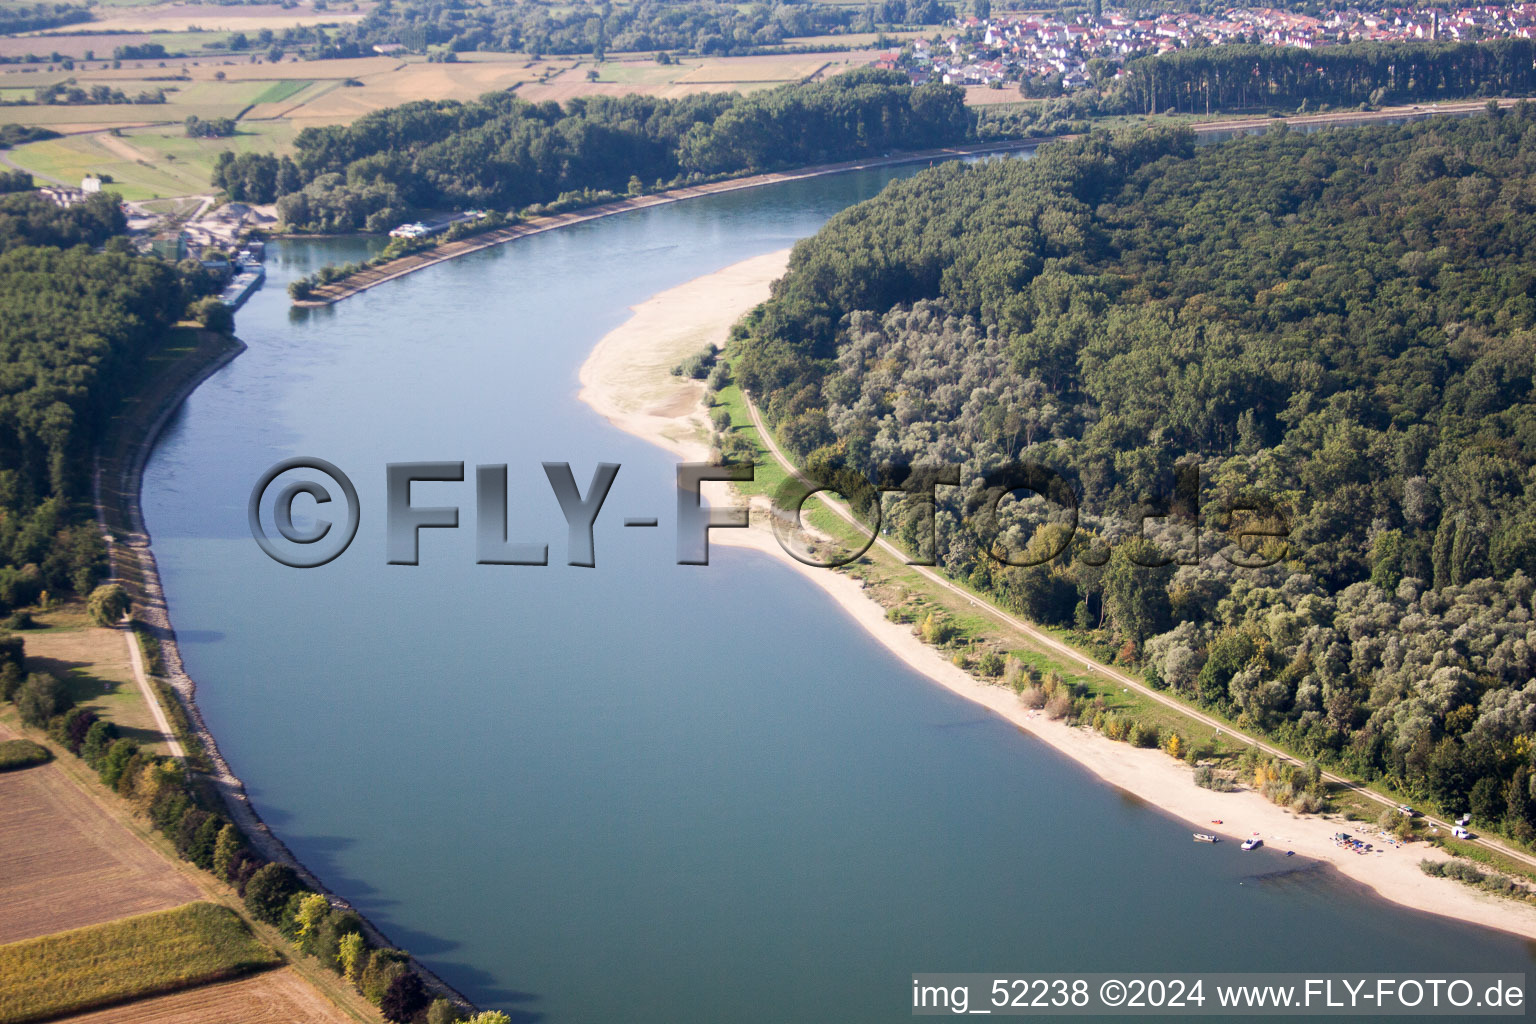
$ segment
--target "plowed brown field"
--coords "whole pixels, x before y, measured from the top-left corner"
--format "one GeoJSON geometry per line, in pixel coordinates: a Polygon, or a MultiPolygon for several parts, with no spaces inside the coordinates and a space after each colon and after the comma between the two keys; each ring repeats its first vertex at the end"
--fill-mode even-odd
{"type": "Polygon", "coordinates": [[[53,764],[0,774],[0,864],[0,944],[184,904],[202,895],[171,863],[95,804],[53,764]]]}

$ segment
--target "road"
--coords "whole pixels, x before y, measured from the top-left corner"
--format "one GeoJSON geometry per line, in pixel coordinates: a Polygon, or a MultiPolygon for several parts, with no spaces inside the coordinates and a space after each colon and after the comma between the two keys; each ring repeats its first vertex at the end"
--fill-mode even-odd
{"type": "MultiPolygon", "coordinates": [[[[1141,681],[1105,664],[1066,644],[1028,622],[1010,614],[983,598],[978,597],[924,566],[908,565],[909,569],[935,584],[963,598],[1001,624],[1011,627],[1040,645],[1084,668],[1257,748],[1267,754],[1288,763],[1301,764],[1300,760],[1284,751],[1150,687],[1141,681]]],[[[742,393],[751,419],[768,450],[798,479],[809,484],[808,480],[778,446],[751,398],[742,393]]],[[[1396,808],[1396,801],[1368,789],[1354,781],[1324,770],[1322,777],[1332,783],[1360,794],[1387,808],[1396,808]]],[[[1472,842],[1536,869],[1536,858],[1499,842],[1480,837],[1472,842]]],[[[840,517],[859,528],[864,529],[845,504],[832,498],[824,491],[817,496],[840,517]]],[[[905,563],[908,559],[904,552],[880,536],[876,542],[881,549],[905,563]]],[[[1423,821],[1449,831],[1451,824],[1425,815],[1423,821]]]]}
{"type": "Polygon", "coordinates": [[[133,671],[139,687],[159,729],[163,735],[170,754],[179,759],[185,759],[185,750],[177,738],[165,714],[162,704],[150,684],[143,659],[141,648],[134,631],[131,626],[124,625],[119,627],[123,633],[129,650],[133,671]]]}

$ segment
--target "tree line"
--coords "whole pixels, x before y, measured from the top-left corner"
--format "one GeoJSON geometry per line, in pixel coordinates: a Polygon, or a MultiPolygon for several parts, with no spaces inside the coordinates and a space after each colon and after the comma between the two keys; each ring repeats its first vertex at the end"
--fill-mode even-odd
{"type": "Polygon", "coordinates": [[[43,2],[39,3],[8,5],[0,9],[0,35],[10,35],[47,29],[90,21],[92,16],[88,6],[81,4],[43,2]]]}
{"type": "Polygon", "coordinates": [[[860,6],[825,4],[737,4],[718,2],[665,3],[649,0],[634,4],[565,6],[521,0],[493,5],[440,5],[418,0],[389,0],[374,7],[361,21],[334,31],[322,46],[321,56],[366,56],[376,44],[400,44],[420,53],[436,47],[451,53],[480,50],[540,54],[592,54],[600,57],[609,52],[683,51],[707,55],[734,55],[777,46],[790,38],[843,31],[870,32],[892,25],[938,25],[956,16],[953,5],[935,0],[885,0],[860,6]]]}
{"type": "Polygon", "coordinates": [[[115,196],[102,193],[68,208],[57,207],[32,192],[0,194],[0,614],[34,603],[44,594],[87,593],[105,568],[105,551],[88,511],[90,454],[135,368],[208,285],[194,269],[131,254],[123,236],[125,220],[115,196]]]}
{"type": "Polygon", "coordinates": [[[620,194],[708,177],[835,161],[902,148],[922,148],[956,143],[971,137],[975,123],[957,87],[937,85],[913,88],[900,73],[865,68],[810,85],[788,86],[749,95],[705,94],[676,99],[635,96],[577,98],[565,104],[531,104],[508,93],[488,94],[476,102],[420,101],[366,115],[350,125],[306,129],[297,136],[293,157],[220,154],[213,182],[237,200],[276,202],[282,219],[291,229],[333,232],[386,230],[417,209],[478,206],[515,210],[583,191],[620,194]]]}
{"type": "Polygon", "coordinates": [[[787,274],[735,334],[730,367],[797,458],[816,474],[851,468],[868,478],[960,463],[965,487],[940,489],[936,513],[919,501],[896,500],[887,528],[948,572],[1033,620],[1074,630],[1082,641],[1166,687],[1325,762],[1400,790],[1528,843],[1536,836],[1531,737],[1536,721],[1536,395],[1536,279],[1525,256],[1536,239],[1536,108],[1524,104],[1474,118],[1298,133],[1283,129],[1198,149],[1187,132],[1102,133],[1040,150],[1036,158],[930,169],[841,214],[795,248],[787,274]],[[1022,460],[1048,467],[1069,483],[1081,506],[1075,534],[1064,506],[1023,492],[988,514],[987,470],[1022,460]],[[1203,487],[1180,513],[1175,468],[1198,465],[1203,487]],[[1285,538],[1232,542],[1237,523],[1271,526],[1285,538]],[[1241,569],[1224,556],[1273,565],[1241,569]]]}
{"type": "Polygon", "coordinates": [[[1523,95],[1536,91],[1536,40],[1507,38],[1478,42],[1360,42],[1308,50],[1247,44],[1199,47],[1129,60],[1124,75],[1107,88],[1105,109],[1139,113],[1179,112],[1191,113],[1271,107],[1400,103],[1496,95],[1523,95]]]}

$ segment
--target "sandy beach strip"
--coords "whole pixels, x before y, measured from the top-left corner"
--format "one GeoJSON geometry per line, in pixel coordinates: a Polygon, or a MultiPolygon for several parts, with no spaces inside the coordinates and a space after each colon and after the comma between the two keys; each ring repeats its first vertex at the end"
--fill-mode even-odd
{"type": "MultiPolygon", "coordinates": [[[[757,549],[800,572],[831,596],[846,614],[908,666],[955,693],[985,707],[1082,765],[1100,778],[1188,823],[1191,830],[1216,834],[1233,843],[1257,835],[1270,847],[1329,864],[1348,878],[1401,905],[1536,939],[1536,907],[1489,895],[1457,881],[1425,875],[1418,865],[1422,859],[1445,860],[1449,855],[1425,843],[1389,847],[1374,824],[1295,814],[1249,789],[1224,794],[1195,786],[1192,768],[1158,750],[1137,748],[1110,740],[1087,728],[1071,727],[1026,707],[1010,688],[981,682],[920,641],[909,626],[889,622],[881,606],[866,596],[857,580],[833,571],[809,567],[785,554],[766,525],[750,529],[713,532],[710,542],[757,549]],[[1373,843],[1380,852],[1358,854],[1335,844],[1331,836],[1341,830],[1373,843]]],[[[769,295],[770,283],[785,271],[789,249],[747,260],[658,294],[633,308],[634,315],[600,341],[580,370],[580,398],[617,427],[659,445],[683,459],[703,460],[709,449],[702,383],[672,376],[670,369],[711,342],[724,347],[732,324],[769,295]]]]}

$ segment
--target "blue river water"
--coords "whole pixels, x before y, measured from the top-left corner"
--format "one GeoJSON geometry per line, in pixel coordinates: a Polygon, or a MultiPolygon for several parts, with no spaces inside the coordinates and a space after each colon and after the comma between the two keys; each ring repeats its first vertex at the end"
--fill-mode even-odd
{"type": "Polygon", "coordinates": [[[248,351],[202,386],[169,425],[145,475],[145,509],[182,648],[208,722],[264,817],[309,867],[479,1004],[547,1023],[889,1021],[908,1017],[912,971],[1164,970],[1529,970],[1530,944],[1486,929],[1405,911],[1276,852],[1191,845],[1188,827],[1095,779],[1052,750],[906,669],[805,580],[762,555],[715,546],[709,567],[674,565],[674,459],[615,429],[576,400],[576,372],[595,343],[650,294],[811,234],[829,215],[876,192],[893,173],[867,171],[642,210],[518,241],[411,275],[318,312],[290,311],[284,284],[323,263],[355,259],[376,241],[286,241],[269,246],[267,284],[237,316],[248,351]],[[245,507],[253,482],[277,460],[302,454],[333,461],[357,483],[362,523],[352,548],[322,569],[292,570],[264,557],[248,532],[245,507]],[[459,506],[461,529],[423,531],[419,566],[386,565],[383,510],[386,462],[464,461],[469,480],[415,485],[414,504],[459,506]],[[476,565],[473,466],[508,463],[511,537],[549,543],[549,567],[476,565]],[[565,525],[539,463],[568,461],[583,491],[597,461],[622,464],[596,528],[596,568],[567,567],[565,525]],[[655,515],[659,530],[624,530],[622,517],[655,515]]]}

